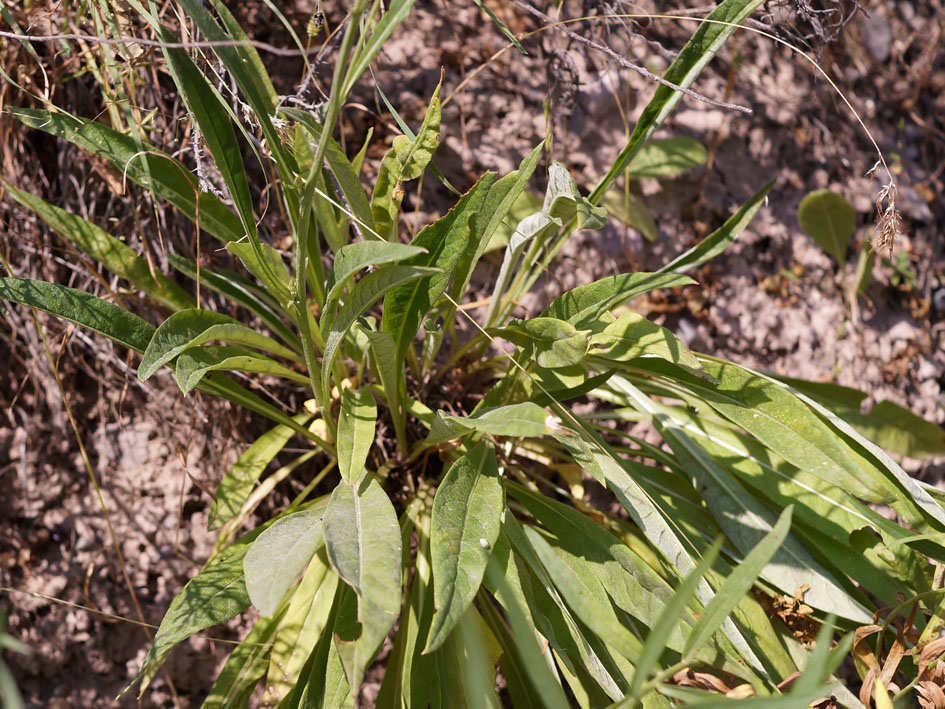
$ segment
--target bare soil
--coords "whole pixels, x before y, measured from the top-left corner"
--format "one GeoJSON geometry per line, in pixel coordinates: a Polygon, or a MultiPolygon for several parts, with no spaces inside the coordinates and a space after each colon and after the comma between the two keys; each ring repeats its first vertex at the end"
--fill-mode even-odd
{"type": "MultiPolygon", "coordinates": [[[[812,49],[873,132],[897,176],[907,232],[895,249],[909,278],[879,262],[855,323],[841,293],[856,257],[840,268],[800,231],[795,210],[808,190],[831,188],[847,196],[858,212],[856,241],[871,238],[879,182],[865,176],[877,159],[867,136],[824,81],[785,47],[744,31],[729,42],[693,88],[706,96],[751,107],[748,116],[686,98],[658,136],[691,135],[709,147],[713,162],[675,179],[632,184],[654,213],[660,234],[654,243],[614,219],[602,232],[578,233],[526,309],[533,313],[557,290],[622,271],[654,269],[716,227],[768,179],[777,178],[769,202],[732,249],[696,274],[699,284],[634,304],[636,308],[677,332],[695,349],[796,377],[836,381],[863,389],[875,400],[890,399],[940,424],[943,420],[945,282],[943,176],[945,156],[945,54],[941,40],[945,17],[939,0],[883,3],[874,0],[827,45],[811,36],[812,49]]],[[[218,402],[181,396],[169,375],[138,384],[128,353],[45,316],[12,307],[0,313],[0,411],[0,603],[10,612],[10,633],[34,649],[28,659],[7,655],[29,707],[199,707],[226,650],[245,624],[238,621],[180,645],[140,703],[133,692],[114,700],[136,673],[149,644],[129,584],[146,623],[158,624],[171,599],[208,555],[213,539],[206,529],[209,494],[228,466],[266,425],[218,402]],[[40,331],[67,394],[63,401],[40,331]]],[[[407,122],[416,126],[443,70],[446,103],[437,164],[458,188],[468,187],[483,170],[510,171],[552,128],[554,156],[590,186],[608,169],[654,88],[650,82],[551,28],[523,40],[529,56],[506,50],[452,98],[456,86],[505,46],[506,41],[475,4],[422,0],[386,47],[375,69],[379,85],[407,122]]],[[[125,236],[136,247],[159,230],[164,248],[193,256],[192,232],[168,210],[139,210],[140,191],[117,192],[106,171],[70,147],[23,128],[8,114],[0,113],[4,178],[125,236]]],[[[118,285],[88,270],[43,226],[7,198],[0,205],[0,245],[15,274],[51,280],[98,293],[118,285]]],[[[632,26],[613,18],[572,24],[571,29],[659,73],[695,27],[690,23],[651,19],[632,26]]],[[[344,114],[343,135],[350,150],[372,125],[379,139],[390,140],[396,128],[367,82],[344,114]]],[[[448,208],[450,196],[430,176],[405,202],[404,232],[411,233],[448,208]]],[[[103,108],[89,79],[57,84],[53,99],[79,115],[96,117],[103,108]]],[[[285,47],[290,42],[262,2],[245,2],[237,9],[251,36],[285,47]]],[[[542,2],[541,11],[558,17],[653,11],[663,3],[567,2],[557,11],[542,2]]],[[[793,42],[812,29],[792,6],[770,7],[769,28],[793,42]]],[[[517,4],[488,2],[514,33],[544,24],[517,4]]],[[[293,93],[300,73],[297,61],[263,55],[282,92],[293,93]]],[[[39,86],[34,61],[10,49],[5,55],[24,81],[39,86]]],[[[75,69],[74,58],[37,47],[40,57],[60,77],[75,69]]],[[[904,461],[910,471],[941,484],[942,461],[904,461]]],[[[307,0],[283,8],[300,33],[315,7],[307,0]]],[[[179,110],[164,78],[153,91],[165,111],[179,110]]],[[[4,84],[0,105],[27,105],[30,99],[4,84]]],[[[58,26],[55,16],[38,11],[30,18],[37,31],[58,26]]],[[[163,315],[135,298],[128,304],[156,324],[163,315]]],[[[325,6],[329,27],[341,20],[343,7],[325,6]]],[[[368,180],[383,150],[369,151],[368,180]]],[[[161,249],[152,237],[149,247],[161,268],[161,249]]],[[[498,261],[489,261],[480,277],[485,284],[498,261]]]]}

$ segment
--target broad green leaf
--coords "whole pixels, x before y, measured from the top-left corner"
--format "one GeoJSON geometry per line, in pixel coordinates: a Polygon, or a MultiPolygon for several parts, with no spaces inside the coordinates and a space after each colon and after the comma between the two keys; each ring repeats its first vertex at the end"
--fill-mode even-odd
{"type": "Polygon", "coordinates": [[[246,588],[252,602],[261,615],[268,616],[274,612],[303,569],[308,565],[316,551],[324,544],[323,530],[324,504],[280,518],[256,538],[243,560],[246,588]]]}
{"type": "Polygon", "coordinates": [[[626,169],[631,178],[658,178],[675,176],[691,168],[704,164],[707,158],[707,151],[703,144],[693,138],[682,136],[651,141],[642,146],[633,157],[626,169]]]}
{"type": "Polygon", "coordinates": [[[437,490],[433,505],[431,539],[431,551],[436,609],[424,652],[431,652],[439,648],[460,621],[480,587],[492,547],[498,537],[501,517],[504,509],[504,495],[493,446],[484,440],[453,463],[437,490]]]}
{"type": "Polygon", "coordinates": [[[844,196],[829,190],[823,189],[810,192],[802,200],[798,209],[798,220],[802,229],[839,264],[845,264],[847,247],[855,229],[856,212],[844,196]]]}
{"type": "Polygon", "coordinates": [[[155,635],[153,643],[136,677],[125,691],[138,681],[142,682],[138,693],[140,698],[174,646],[183,640],[200,631],[230,619],[249,607],[250,599],[245,586],[243,572],[243,560],[249,548],[249,544],[244,542],[233,545],[211,560],[195,577],[190,580],[172,601],[155,635]]]}
{"type": "Polygon", "coordinates": [[[525,526],[524,530],[528,540],[557,589],[562,595],[571,611],[610,649],[615,650],[632,662],[640,656],[643,644],[621,623],[612,606],[602,583],[581,561],[558,545],[554,545],[540,532],[529,526],[525,526]]]}
{"type": "Polygon", "coordinates": [[[383,489],[372,475],[364,477],[357,487],[344,482],[339,483],[331,497],[324,521],[324,533],[329,559],[336,572],[358,595],[357,618],[361,625],[360,635],[353,642],[345,641],[347,652],[341,652],[352,695],[357,695],[365,668],[377,652],[397,618],[401,607],[401,573],[402,551],[399,526],[393,506],[383,489]]]}
{"type": "Polygon", "coordinates": [[[174,205],[193,222],[199,213],[200,227],[225,243],[244,237],[244,230],[237,215],[213,194],[200,192],[197,181],[183,164],[145,143],[143,153],[140,143],[130,136],[118,132],[98,122],[80,119],[60,110],[54,112],[22,108],[7,108],[23,123],[69,141],[93,155],[111,164],[126,177],[174,205]]]}
{"type": "MultiPolygon", "coordinates": [[[[718,524],[737,548],[744,554],[749,553],[774,526],[774,512],[747,492],[744,487],[724,468],[716,462],[685,432],[684,425],[674,417],[672,410],[652,400],[627,381],[615,376],[610,382],[626,394],[636,408],[649,416],[684,468],[691,476],[718,524]]],[[[762,577],[789,595],[805,583],[811,588],[804,600],[810,605],[858,622],[869,623],[872,614],[838,584],[794,537],[789,537],[762,573],[762,577]]]]}
{"type": "MultiPolygon", "coordinates": [[[[287,426],[279,425],[262,434],[238,459],[228,470],[219,484],[210,507],[208,528],[212,530],[220,527],[236,515],[251,492],[263,471],[294,435],[294,430],[287,426]]],[[[295,420],[302,426],[311,416],[307,414],[300,414],[295,420]]]]}
{"type": "Polygon", "coordinates": [[[540,314],[544,317],[551,317],[566,320],[579,328],[588,326],[599,319],[601,315],[643,293],[660,288],[668,288],[696,283],[685,275],[670,273],[647,273],[639,272],[607,277],[586,285],[578,287],[559,296],[540,314]]]}
{"type": "Polygon", "coordinates": [[[327,311],[322,315],[321,328],[325,343],[321,377],[322,387],[327,392],[334,358],[349,329],[364,312],[388,292],[400,286],[438,273],[437,269],[408,265],[387,265],[368,274],[358,282],[338,312],[327,311]]]}
{"type": "Polygon", "coordinates": [[[287,696],[298,682],[304,666],[329,622],[329,614],[338,582],[337,577],[331,570],[323,548],[315,553],[292,596],[273,642],[271,657],[265,683],[266,690],[261,701],[273,706],[287,696]]]}
{"type": "Polygon", "coordinates": [[[292,298],[292,289],[290,277],[282,257],[272,246],[262,243],[255,244],[243,241],[227,243],[226,249],[238,257],[249,272],[261,281],[268,291],[283,307],[292,298]]]}
{"type": "Polygon", "coordinates": [[[375,241],[362,241],[349,244],[341,248],[335,256],[333,268],[329,275],[326,303],[330,303],[336,300],[349,278],[362,269],[405,260],[425,252],[422,247],[391,242],[375,241]]]}
{"type": "Polygon", "coordinates": [[[155,330],[153,326],[137,316],[112,303],[82,291],[57,284],[17,277],[2,277],[0,281],[0,298],[34,307],[89,329],[135,351],[144,352],[155,330]]]}
{"type": "Polygon", "coordinates": [[[608,325],[600,332],[590,338],[590,353],[594,356],[613,362],[623,362],[642,357],[657,357],[698,372],[702,369],[700,362],[675,335],[639,314],[632,312],[624,312],[613,322],[608,325]]]}
{"type": "Polygon", "coordinates": [[[231,344],[250,346],[296,360],[297,355],[270,338],[261,334],[230,317],[216,312],[196,309],[188,309],[176,313],[163,322],[154,333],[142,357],[138,370],[139,379],[146,380],[186,349],[198,346],[213,340],[221,340],[231,344]]]}
{"type": "Polygon", "coordinates": [[[451,296],[457,303],[462,299],[476,266],[491,242],[492,237],[511,215],[511,211],[519,198],[537,166],[543,145],[539,144],[522,161],[518,169],[496,180],[491,186],[483,204],[473,219],[470,244],[461,257],[455,268],[451,296]]]}
{"type": "Polygon", "coordinates": [[[544,368],[563,368],[580,364],[588,354],[590,330],[577,330],[570,322],[553,318],[540,317],[527,320],[514,320],[497,333],[503,337],[525,349],[525,355],[544,368]]]}
{"type": "Polygon", "coordinates": [[[725,580],[712,600],[705,608],[694,627],[686,645],[685,654],[689,654],[709,640],[745,594],[749,592],[752,586],[786,539],[790,530],[793,507],[789,506],[783,510],[773,528],[745,556],[743,560],[725,580]]]}
{"type": "Polygon", "coordinates": [[[309,383],[308,377],[287,367],[272,359],[246,350],[222,346],[202,346],[187,349],[181,352],[176,361],[176,378],[181,391],[186,394],[193,390],[207,374],[216,370],[267,374],[288,379],[305,385],[309,383]]]}
{"type": "Polygon", "coordinates": [[[350,484],[357,483],[361,477],[371,447],[374,441],[377,412],[376,403],[368,386],[358,390],[344,388],[341,393],[341,407],[338,422],[337,442],[338,466],[343,479],[350,484]]]}
{"type": "Polygon", "coordinates": [[[421,230],[410,245],[426,249],[427,253],[420,254],[404,262],[405,266],[436,268],[439,272],[427,278],[403,285],[389,293],[385,298],[381,329],[393,337],[396,344],[398,361],[402,361],[424,319],[447,288],[457,263],[467,247],[471,222],[481,206],[495,177],[495,173],[486,173],[480,179],[445,216],[421,230]]]}
{"type": "Polygon", "coordinates": [[[395,241],[397,219],[404,193],[402,183],[420,177],[439,144],[441,109],[439,97],[439,84],[432,97],[422,124],[414,140],[402,135],[395,137],[392,148],[382,160],[376,180],[371,200],[371,210],[377,234],[382,241],[395,241]]]}
{"type": "Polygon", "coordinates": [[[267,327],[293,349],[301,352],[301,346],[298,335],[290,329],[273,309],[269,301],[262,293],[261,289],[247,279],[233,272],[222,269],[214,271],[204,268],[199,269],[194,262],[175,254],[168,253],[167,257],[172,266],[180,272],[195,281],[199,280],[201,288],[206,287],[224,296],[234,303],[243,307],[259,317],[267,327]]]}
{"type": "Polygon", "coordinates": [[[84,253],[100,263],[113,273],[126,280],[156,301],[174,310],[194,307],[194,299],[174,282],[162,274],[152,271],[147,261],[137,255],[135,251],[121,241],[97,226],[75,215],[71,214],[28,193],[9,186],[8,190],[18,202],[32,210],[54,230],[84,253]]]}
{"type": "MultiPolygon", "coordinates": [[[[664,79],[679,87],[688,89],[732,33],[761,4],[762,0],[723,0],[705,19],[725,24],[705,23],[699,25],[664,75],[664,79]]],[[[664,85],[659,85],[637,122],[627,144],[621,151],[614,163],[589,197],[590,203],[597,204],[612,182],[623,173],[626,167],[682,98],[683,94],[664,85]]]]}
{"type": "Polygon", "coordinates": [[[282,615],[278,614],[270,618],[260,619],[235,649],[231,652],[200,709],[229,709],[234,707],[247,705],[251,694],[255,691],[260,679],[265,675],[271,651],[271,644],[282,619],[282,615]]]}
{"type": "Polygon", "coordinates": [[[748,225],[756,212],[766,202],[768,193],[774,185],[775,180],[771,180],[759,190],[733,215],[719,228],[707,236],[696,245],[659,269],[659,273],[685,273],[697,267],[710,260],[727,249],[748,225]]]}
{"type": "Polygon", "coordinates": [[[470,417],[438,414],[438,418],[447,426],[437,429],[435,422],[427,443],[431,444],[459,436],[471,431],[500,436],[521,437],[539,437],[552,432],[557,424],[557,419],[540,406],[531,402],[515,404],[483,410],[470,417]]]}

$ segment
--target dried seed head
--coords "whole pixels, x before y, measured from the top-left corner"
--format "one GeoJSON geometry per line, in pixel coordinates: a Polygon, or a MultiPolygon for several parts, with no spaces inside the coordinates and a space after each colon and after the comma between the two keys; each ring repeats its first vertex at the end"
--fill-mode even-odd
{"type": "MultiPolygon", "coordinates": [[[[893,248],[898,237],[903,234],[903,220],[895,202],[898,193],[895,181],[887,169],[888,181],[879,192],[875,203],[878,215],[876,226],[871,243],[872,250],[880,253],[888,258],[892,256],[893,248]]],[[[873,176],[881,164],[877,162],[868,172],[868,176],[873,176]]]]}

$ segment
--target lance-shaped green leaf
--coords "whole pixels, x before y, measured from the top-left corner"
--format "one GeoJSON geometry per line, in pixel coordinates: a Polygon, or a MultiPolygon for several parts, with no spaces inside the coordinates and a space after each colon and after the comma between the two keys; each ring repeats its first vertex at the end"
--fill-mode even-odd
{"type": "MultiPolygon", "coordinates": [[[[705,19],[719,23],[707,22],[699,25],[689,40],[666,71],[664,79],[682,88],[689,88],[704,68],[711,60],[728,38],[751,13],[761,4],[762,0],[723,0],[705,19]]],[[[628,141],[607,173],[589,197],[590,202],[597,204],[605,191],[624,170],[640,149],[680,101],[684,94],[664,85],[659,85],[638,120],[628,141]]]]}
{"type": "Polygon", "coordinates": [[[528,540],[545,569],[570,609],[608,648],[616,651],[632,662],[640,656],[643,644],[620,621],[599,578],[580,559],[550,541],[548,537],[530,526],[525,526],[524,530],[528,540]]]}
{"type": "MultiPolygon", "coordinates": [[[[206,146],[232,198],[243,227],[243,232],[258,246],[252,200],[242,158],[242,152],[236,139],[236,135],[222,98],[203,73],[195,65],[185,50],[165,48],[164,53],[169,70],[192,117],[199,127],[206,146]]],[[[177,38],[163,27],[160,31],[164,42],[174,42],[177,38]]]]}
{"type": "Polygon", "coordinates": [[[349,244],[341,248],[335,256],[333,267],[329,275],[326,303],[333,303],[339,296],[348,279],[364,268],[380,266],[384,264],[402,261],[425,252],[422,247],[393,242],[371,241],[363,241],[349,244]]]}
{"type": "Polygon", "coordinates": [[[426,442],[429,446],[461,436],[471,431],[499,436],[522,437],[539,437],[553,432],[558,424],[558,419],[541,407],[530,401],[484,410],[471,417],[467,417],[438,413],[426,442]]]}
{"type": "Polygon", "coordinates": [[[747,553],[742,561],[725,580],[712,600],[704,609],[694,627],[686,645],[684,656],[703,646],[716,631],[751,587],[785,541],[790,531],[793,508],[790,506],[783,510],[773,528],[747,553]]]}
{"type": "Polygon", "coordinates": [[[483,441],[453,463],[437,490],[433,506],[431,536],[431,551],[436,611],[432,621],[424,653],[432,652],[440,647],[459,622],[481,585],[492,547],[499,534],[501,516],[504,509],[504,496],[493,446],[487,441],[483,441]]]}
{"type": "Polygon", "coordinates": [[[203,346],[186,349],[179,355],[176,364],[176,378],[181,391],[186,394],[193,390],[207,374],[216,370],[266,374],[291,380],[305,385],[309,383],[308,377],[287,367],[272,359],[246,350],[223,346],[203,346]]]}
{"type": "Polygon", "coordinates": [[[349,329],[364,312],[388,292],[404,284],[428,277],[438,272],[436,269],[417,266],[396,264],[387,266],[368,274],[358,282],[342,307],[335,313],[330,310],[324,313],[321,322],[322,333],[325,340],[321,379],[323,389],[327,391],[333,362],[340,346],[349,329]]]}
{"type": "Polygon", "coordinates": [[[398,360],[402,361],[424,318],[447,288],[457,263],[467,246],[471,221],[480,208],[495,177],[495,173],[486,173],[460,200],[445,216],[421,230],[410,245],[426,249],[427,253],[420,254],[404,262],[404,265],[435,268],[440,272],[428,278],[404,285],[391,292],[385,299],[382,323],[382,330],[393,337],[397,345],[398,360]]]}
{"type": "Polygon", "coordinates": [[[381,383],[393,423],[398,444],[404,451],[407,446],[406,428],[404,410],[403,395],[401,389],[404,374],[396,355],[396,345],[392,337],[386,333],[364,329],[370,345],[372,366],[376,371],[381,383]]]}
{"type": "Polygon", "coordinates": [[[504,328],[499,330],[497,334],[519,346],[525,348],[525,355],[544,368],[563,368],[580,364],[587,356],[591,332],[587,330],[579,330],[567,321],[544,317],[539,317],[528,320],[513,320],[504,328]]]}
{"type": "Polygon", "coordinates": [[[691,168],[704,164],[707,158],[707,151],[704,145],[696,139],[684,136],[678,136],[669,138],[647,142],[633,157],[626,169],[631,178],[658,178],[675,176],[691,168]]]}
{"type": "Polygon", "coordinates": [[[112,303],[82,291],[57,284],[17,277],[2,277],[0,281],[0,298],[34,307],[89,329],[135,351],[144,352],[155,330],[154,326],[135,315],[112,303]]]}
{"type": "Polygon", "coordinates": [[[267,327],[293,349],[301,352],[301,345],[298,335],[290,329],[276,312],[261,288],[244,277],[225,269],[212,270],[198,267],[193,261],[175,254],[168,253],[167,257],[172,266],[192,280],[200,282],[201,288],[205,287],[224,296],[234,303],[240,305],[259,317],[267,327]]]}
{"type": "Polygon", "coordinates": [[[231,317],[215,312],[197,309],[188,309],[176,313],[163,322],[154,333],[138,367],[138,375],[141,380],[146,380],[186,349],[198,346],[213,340],[221,340],[231,344],[248,346],[260,349],[295,360],[299,356],[274,340],[255,331],[231,317]]]}
{"type": "Polygon", "coordinates": [[[373,476],[367,475],[357,487],[341,481],[332,495],[324,521],[324,531],[329,560],[337,573],[356,592],[358,599],[358,620],[361,626],[360,634],[342,655],[351,693],[357,695],[365,668],[377,652],[397,618],[401,607],[401,578],[402,546],[399,526],[394,508],[383,489],[373,476]]]}
{"type": "MultiPolygon", "coordinates": [[[[730,472],[722,467],[686,433],[681,422],[674,418],[673,411],[649,398],[624,379],[615,376],[610,382],[627,395],[633,406],[649,416],[695,483],[717,522],[736,547],[747,555],[774,526],[774,514],[771,509],[749,494],[730,472]]],[[[806,584],[810,589],[804,600],[811,606],[863,623],[870,622],[871,613],[843,588],[810,554],[799,541],[791,535],[765,569],[761,576],[787,594],[806,584]]]]}
{"type": "Polygon", "coordinates": [[[341,92],[341,96],[348,96],[361,76],[396,28],[409,14],[415,0],[392,0],[387,6],[387,10],[374,27],[370,38],[357,49],[351,61],[350,67],[345,77],[345,83],[341,92]]]}
{"type": "Polygon", "coordinates": [[[404,193],[402,182],[419,178],[439,144],[439,134],[441,114],[441,107],[439,97],[440,86],[437,86],[421,126],[414,140],[402,135],[395,138],[391,149],[382,160],[371,199],[371,209],[377,233],[383,241],[394,241],[393,236],[404,193]]]}
{"type": "Polygon", "coordinates": [[[356,483],[361,477],[369,452],[374,440],[377,412],[376,403],[368,386],[358,390],[344,388],[341,393],[341,403],[336,444],[339,470],[344,480],[349,483],[356,483]]]}
{"type": "Polygon", "coordinates": [[[259,279],[273,297],[281,304],[287,303],[292,298],[292,289],[290,276],[281,255],[272,246],[263,243],[253,244],[248,241],[227,243],[226,249],[238,257],[249,272],[259,279]]]}
{"type": "MultiPolygon", "coordinates": [[[[120,344],[139,352],[145,351],[153,337],[156,329],[145,321],[115,305],[87,293],[60,285],[26,279],[9,277],[0,279],[0,297],[40,309],[99,333],[120,344]]],[[[311,433],[273,406],[229,379],[211,375],[199,384],[197,389],[224,398],[279,423],[288,425],[305,437],[315,441],[311,433]]]]}
{"type": "MultiPolygon", "coordinates": [[[[680,536],[678,525],[668,521],[660,504],[636,481],[638,476],[629,474],[626,468],[631,464],[618,458],[600,438],[585,431],[590,440],[584,441],[578,434],[556,437],[571,453],[577,462],[616,496],[631,518],[644,533],[648,540],[679,573],[687,576],[695,570],[697,565],[691,555],[690,549],[680,536]]],[[[725,630],[728,637],[749,664],[757,669],[763,669],[762,664],[732,621],[726,621],[725,630]]],[[[697,594],[703,604],[707,604],[715,593],[704,579],[697,585],[697,594]]],[[[645,467],[635,463],[637,469],[645,467]]]]}
{"type": "Polygon", "coordinates": [[[717,386],[684,374],[679,379],[680,383],[702,399],[723,416],[745,429],[789,462],[842,489],[855,490],[858,496],[871,502],[891,502],[894,498],[888,487],[865,472],[844,442],[801,401],[781,386],[736,365],[705,359],[702,368],[717,381],[717,386]]]}
{"type": "Polygon", "coordinates": [[[452,298],[457,302],[461,300],[475,268],[490,242],[492,236],[509,215],[510,211],[537,167],[543,145],[539,144],[523,160],[518,169],[504,176],[493,183],[481,208],[474,218],[469,247],[464,252],[456,266],[451,293],[452,298]]]}
{"type": "Polygon", "coordinates": [[[566,320],[578,327],[588,327],[604,313],[646,292],[660,288],[668,288],[696,283],[685,275],[670,273],[647,273],[639,272],[608,277],[583,286],[578,287],[559,296],[540,314],[544,317],[551,317],[566,320]]]}
{"type": "MultiPolygon", "coordinates": [[[[212,530],[224,524],[239,512],[244,502],[251,492],[263,471],[290,440],[295,431],[288,426],[280,425],[271,429],[257,438],[227,471],[218,486],[210,507],[208,528],[212,530]]],[[[311,418],[311,414],[301,414],[296,417],[297,424],[303,425],[311,418]]]]}
{"type": "Polygon", "coordinates": [[[625,312],[601,331],[590,338],[590,352],[593,356],[602,358],[612,362],[625,362],[642,357],[655,357],[663,359],[699,373],[702,368],[700,362],[680,340],[668,330],[633,312],[625,312]]]}
{"type": "Polygon", "coordinates": [[[73,244],[81,251],[100,263],[113,273],[124,279],[156,301],[174,310],[189,308],[195,305],[193,297],[164,275],[151,270],[149,263],[124,243],[94,224],[44,201],[33,195],[9,186],[8,190],[16,200],[33,211],[61,236],[73,244]]]}
{"type": "Polygon", "coordinates": [[[316,551],[324,544],[322,524],[325,513],[325,503],[314,507],[280,518],[257,537],[243,559],[246,588],[252,602],[261,615],[268,616],[274,612],[299,575],[308,565],[316,551]]]}
{"type": "Polygon", "coordinates": [[[118,132],[96,121],[83,120],[57,109],[55,113],[42,110],[22,108],[8,108],[22,123],[66,140],[115,167],[123,175],[172,204],[194,222],[199,212],[200,227],[225,243],[244,237],[244,230],[237,215],[213,194],[200,191],[197,180],[183,164],[146,143],[142,144],[130,136],[118,132]]]}
{"type": "Polygon", "coordinates": [[[747,226],[759,208],[765,203],[768,194],[776,180],[771,180],[759,190],[733,215],[720,227],[706,237],[693,247],[662,267],[658,272],[663,273],[685,273],[705,263],[724,251],[732,244],[747,226]]]}
{"type": "Polygon", "coordinates": [[[230,619],[249,607],[250,599],[244,582],[243,559],[249,548],[248,542],[234,544],[209,562],[194,578],[189,581],[171,603],[154,638],[153,643],[136,677],[124,691],[128,690],[136,682],[141,681],[139,693],[140,698],[174,646],[197,632],[230,619]]]}
{"type": "MultiPolygon", "coordinates": [[[[666,602],[672,597],[672,590],[654,571],[615,536],[577,510],[521,486],[510,484],[511,494],[527,507],[530,513],[555,535],[560,546],[576,557],[580,557],[600,580],[616,605],[649,627],[660,614],[666,602]]],[[[664,633],[663,645],[679,650],[683,649],[683,636],[677,628],[673,633],[664,633]]]]}

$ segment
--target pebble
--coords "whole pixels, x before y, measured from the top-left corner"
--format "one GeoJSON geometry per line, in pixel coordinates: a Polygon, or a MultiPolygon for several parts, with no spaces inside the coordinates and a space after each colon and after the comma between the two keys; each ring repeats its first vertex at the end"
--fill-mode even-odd
{"type": "Polygon", "coordinates": [[[865,15],[861,16],[860,23],[865,44],[868,51],[873,60],[879,63],[884,62],[888,59],[893,38],[891,29],[885,19],[877,12],[873,12],[869,17],[865,15]]]}

